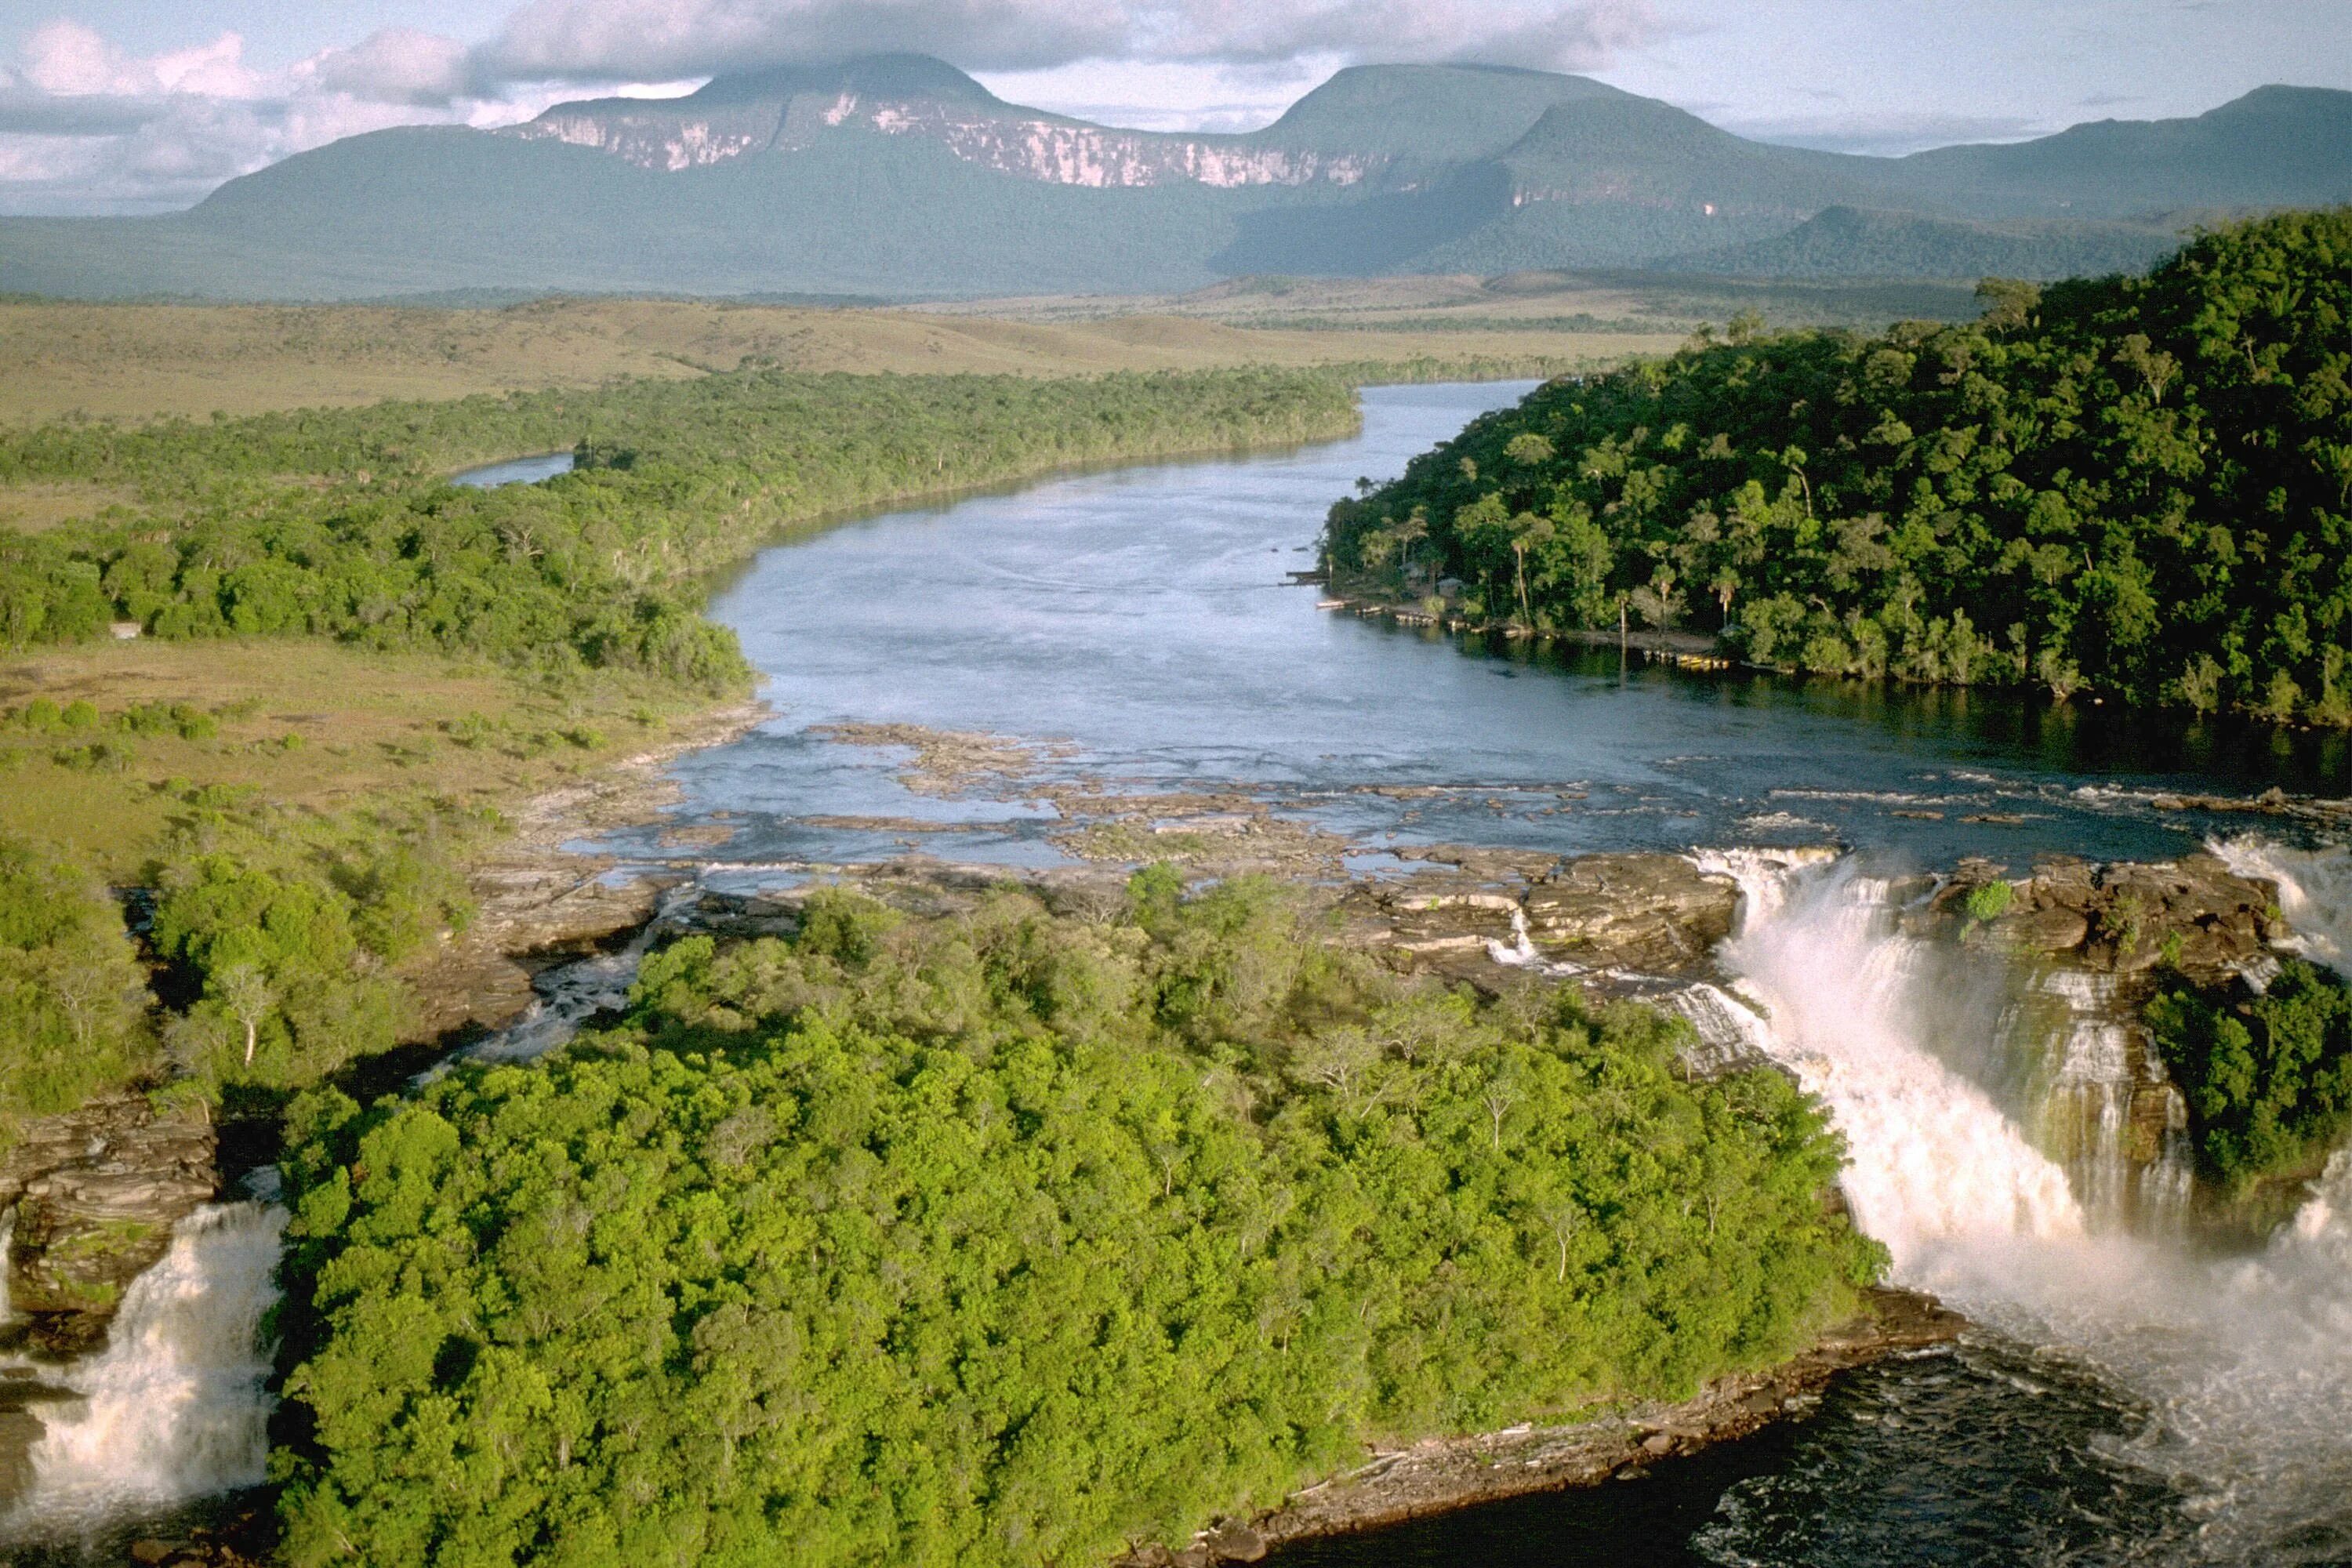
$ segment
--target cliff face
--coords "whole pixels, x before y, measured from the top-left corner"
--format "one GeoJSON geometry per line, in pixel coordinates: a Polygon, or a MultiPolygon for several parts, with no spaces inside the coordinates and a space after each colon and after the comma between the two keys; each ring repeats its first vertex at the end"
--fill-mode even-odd
{"type": "Polygon", "coordinates": [[[704,104],[696,98],[649,103],[615,100],[560,106],[506,134],[590,147],[650,170],[676,173],[760,153],[803,151],[828,132],[856,130],[934,141],[963,162],[1013,177],[1091,188],[1134,187],[1188,182],[1223,189],[1257,185],[1357,184],[1384,162],[1374,156],[1263,145],[1244,137],[1171,135],[1101,127],[995,103],[843,89],[828,94],[803,91],[775,100],[704,104]]]}
{"type": "Polygon", "coordinates": [[[0,1163],[0,1212],[14,1211],[5,1279],[8,1303],[24,1320],[21,1331],[31,1345],[48,1353],[79,1353],[100,1345],[131,1279],[163,1256],[178,1221],[216,1194],[215,1131],[200,1108],[159,1114],[142,1096],[101,1100],[61,1115],[27,1120],[0,1163]]]}

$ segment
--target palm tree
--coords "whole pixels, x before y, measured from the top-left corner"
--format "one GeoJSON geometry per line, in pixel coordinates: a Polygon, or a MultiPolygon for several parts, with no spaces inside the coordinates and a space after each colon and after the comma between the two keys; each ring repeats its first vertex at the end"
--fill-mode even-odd
{"type": "Polygon", "coordinates": [[[1526,581],[1525,563],[1528,548],[1551,539],[1555,531],[1554,525],[1549,518],[1531,512],[1521,512],[1512,519],[1510,525],[1510,544],[1514,554],[1517,586],[1522,621],[1532,630],[1533,621],[1526,581]]]}
{"type": "Polygon", "coordinates": [[[1425,507],[1415,506],[1407,519],[1394,526],[1393,534],[1402,550],[1401,571],[1409,582],[1414,547],[1429,537],[1429,526],[1425,507]]]}

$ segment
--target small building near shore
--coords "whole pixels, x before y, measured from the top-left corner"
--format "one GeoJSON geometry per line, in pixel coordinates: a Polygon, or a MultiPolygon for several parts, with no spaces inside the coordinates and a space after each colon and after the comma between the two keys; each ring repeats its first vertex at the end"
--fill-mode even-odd
{"type": "Polygon", "coordinates": [[[116,640],[132,640],[141,637],[142,632],[142,623],[135,621],[114,621],[110,624],[110,636],[116,640]]]}

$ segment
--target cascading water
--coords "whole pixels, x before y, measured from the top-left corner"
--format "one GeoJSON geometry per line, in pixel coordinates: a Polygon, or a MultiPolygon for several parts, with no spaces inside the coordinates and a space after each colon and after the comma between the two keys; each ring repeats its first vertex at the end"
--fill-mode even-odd
{"type": "MultiPolygon", "coordinates": [[[[247,1179],[248,1201],[205,1205],[180,1224],[167,1255],[131,1283],[102,1352],[46,1375],[79,1397],[44,1410],[45,1433],[31,1449],[32,1484],[24,1498],[0,1520],[0,1549],[81,1543],[80,1558],[133,1521],[156,1519],[197,1500],[260,1483],[266,1477],[271,1348],[261,1338],[265,1314],[278,1295],[274,1278],[288,1214],[278,1203],[277,1171],[264,1166],[247,1179]]],[[[533,1060],[568,1041],[588,1016],[623,1004],[643,956],[691,887],[674,894],[626,947],[553,969],[538,981],[539,997],[521,1018],[464,1052],[468,1058],[502,1061],[533,1060]]],[[[12,1209],[0,1217],[0,1291],[5,1291],[5,1228],[14,1225],[12,1209]]]]}
{"type": "Polygon", "coordinates": [[[2292,847],[2250,835],[2213,840],[2209,847],[2237,874],[2277,885],[2281,911],[2295,934],[2290,942],[2306,957],[2352,979],[2352,850],[2339,845],[2310,849],[2292,847]]]}
{"type": "Polygon", "coordinates": [[[1899,1268],[1914,1267],[1940,1244],[1975,1237],[2078,1235],[2084,1220],[2061,1169],[2031,1143],[1986,1091],[1925,1045],[1939,1034],[1957,1041],[1966,1027],[1952,994],[1937,985],[1926,944],[1901,932],[1885,882],[1837,868],[1824,874],[1795,874],[1753,857],[1733,857],[1714,863],[1739,879],[1744,896],[1743,924],[1724,949],[1722,959],[1770,1021],[1761,1044],[1830,1106],[1852,1150],[1846,1193],[1862,1226],[1891,1249],[1899,1268]]]}
{"type": "MultiPolygon", "coordinates": [[[[2037,1108],[2003,1100],[2003,1028],[2015,1028],[2015,1011],[1972,999],[1889,905],[1888,885],[1847,868],[1791,871],[1750,857],[1721,856],[1714,863],[1742,881],[1741,924],[1721,956],[1767,1016],[1757,1043],[1824,1100],[1849,1142],[1848,1194],[1860,1226],[1889,1247],[1897,1282],[1937,1291],[1980,1324],[2087,1368],[2145,1405],[2143,1426],[2108,1457],[2161,1479],[2189,1500],[2182,1530],[2151,1530],[2117,1560],[2274,1563],[2339,1562],[2352,1555],[2352,1153],[2338,1156],[2294,1219],[2256,1256],[2215,1257],[2137,1209],[2133,1232],[2090,1225],[2085,1207],[2110,1205],[2114,1194],[2080,1193],[2028,1133],[2037,1108]]],[[[2316,958],[2352,952],[2352,856],[2294,853],[2242,841],[2230,851],[2236,869],[2273,879],[2316,958]]],[[[2065,1039],[2053,1087],[2117,1081],[2116,1040],[2091,1033],[2065,1039]]],[[[1743,1557],[1734,1528],[1720,1544],[1729,1561],[1743,1557]]],[[[2085,998],[2059,997],[2078,1016],[2085,998]]]]}
{"type": "Polygon", "coordinates": [[[112,1327],[107,1350],[53,1375],[80,1397],[45,1415],[46,1433],[32,1449],[33,1483],[27,1494],[0,1524],[0,1541],[68,1540],[98,1530],[129,1512],[163,1508],[261,1481],[267,1457],[268,1349],[261,1342],[262,1318],[278,1295],[273,1280],[286,1211],[269,1204],[243,1202],[204,1206],[180,1224],[166,1256],[132,1282],[112,1327]]]}

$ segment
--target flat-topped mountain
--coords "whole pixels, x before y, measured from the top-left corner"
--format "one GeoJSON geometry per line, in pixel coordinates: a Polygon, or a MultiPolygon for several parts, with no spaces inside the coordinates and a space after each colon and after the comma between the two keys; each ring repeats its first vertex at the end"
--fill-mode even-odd
{"type": "Polygon", "coordinates": [[[923,56],[893,55],[719,77],[682,99],[578,100],[500,130],[407,128],[347,139],[229,183],[189,212],[154,219],[0,219],[0,289],[97,296],[139,293],[334,298],[476,287],[700,292],[823,291],[904,296],[1175,290],[1257,272],[1351,276],[1608,267],[1813,276],[2043,275],[2137,267],[2170,248],[2195,215],[2352,200],[2352,92],[2268,87],[2189,121],[2094,123],[2019,145],[1952,147],[1897,159],[1830,153],[1744,140],[1673,106],[1575,76],[1476,65],[1380,66],[1343,69],[1263,130],[1239,134],[1164,133],[1108,127],[1005,102],[954,67],[923,56]]]}

